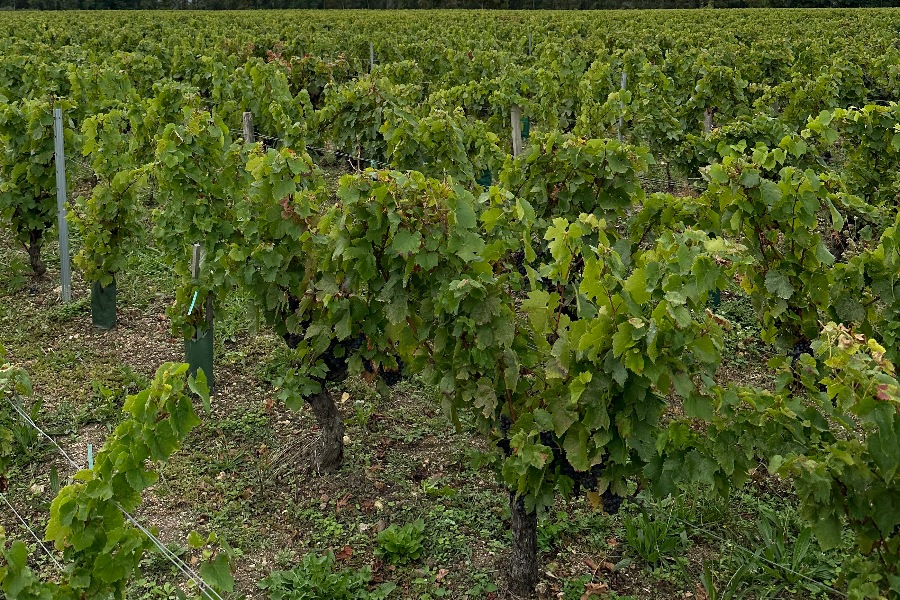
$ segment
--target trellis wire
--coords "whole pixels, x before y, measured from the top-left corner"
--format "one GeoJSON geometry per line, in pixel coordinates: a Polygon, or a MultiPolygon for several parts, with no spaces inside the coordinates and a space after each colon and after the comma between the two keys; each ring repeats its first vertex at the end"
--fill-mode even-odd
{"type": "Polygon", "coordinates": [[[94,170],[92,166],[77,159],[72,157],[67,157],[67,161],[75,164],[83,168],[88,171],[92,174],[94,174],[94,170]]]}
{"type": "MultiPolygon", "coordinates": [[[[350,160],[358,160],[359,162],[372,163],[388,168],[392,166],[388,163],[370,158],[353,155],[345,152],[333,150],[329,150],[325,148],[315,146],[307,145],[306,149],[311,150],[319,154],[327,153],[350,160]]],[[[276,143],[286,144],[286,139],[256,133],[255,136],[260,139],[276,143]]],[[[238,135],[243,135],[243,131],[234,130],[230,129],[229,132],[238,135]]]]}
{"type": "Polygon", "coordinates": [[[6,504],[12,511],[25,528],[34,538],[40,546],[62,572],[63,568],[50,551],[44,544],[36,533],[31,528],[25,520],[16,510],[8,500],[5,494],[0,496],[6,504]]]}
{"type": "MultiPolygon", "coordinates": [[[[159,539],[139,523],[136,519],[113,500],[113,504],[120,509],[124,516],[143,532],[166,558],[204,593],[215,600],[224,600],[221,596],[187,565],[181,559],[166,548],[159,539]]],[[[85,468],[75,463],[72,459],[49,434],[45,432],[10,398],[6,398],[9,403],[24,420],[44,437],[49,440],[76,470],[80,471],[85,468]]]]}
{"type": "Polygon", "coordinates": [[[728,540],[705,528],[686,521],[675,515],[662,515],[654,509],[651,509],[654,514],[657,518],[661,518],[670,517],[676,521],[684,525],[711,537],[724,544],[730,544],[735,548],[775,568],[788,572],[816,585],[826,590],[843,597],[849,597],[846,593],[836,589],[824,583],[798,572],[787,566],[776,563],[756,553],[745,547],[730,540],[728,540]]]}

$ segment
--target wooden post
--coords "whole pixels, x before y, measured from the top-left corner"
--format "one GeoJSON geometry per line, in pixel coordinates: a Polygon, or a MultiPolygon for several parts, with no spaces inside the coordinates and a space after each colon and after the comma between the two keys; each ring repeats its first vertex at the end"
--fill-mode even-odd
{"type": "Polygon", "coordinates": [[[213,294],[211,293],[207,295],[205,306],[206,322],[211,330],[213,326],[213,294]]]}
{"type": "Polygon", "coordinates": [[[532,57],[532,34],[533,33],[529,32],[528,37],[528,55],[532,57]]]}
{"type": "MultiPolygon", "coordinates": [[[[197,279],[199,274],[199,270],[201,254],[201,246],[199,243],[195,243],[193,247],[191,267],[191,275],[193,279],[197,279]]],[[[243,113],[246,115],[247,113],[243,113]]]]}
{"type": "Polygon", "coordinates": [[[513,157],[516,157],[522,153],[521,121],[520,112],[520,107],[517,105],[511,105],[511,112],[512,144],[512,149],[513,157]]]}
{"type": "MultiPolygon", "coordinates": [[[[195,243],[193,247],[191,266],[191,275],[194,280],[199,280],[200,269],[205,257],[205,248],[202,248],[200,243],[195,243]]],[[[208,293],[205,303],[205,313],[207,322],[211,329],[213,323],[213,295],[208,293]]],[[[244,113],[245,117],[251,113],[244,113]]]]}
{"type": "MultiPolygon", "coordinates": [[[[620,112],[618,132],[618,141],[622,143],[623,137],[622,131],[624,126],[624,104],[622,100],[620,100],[620,112]]],[[[627,74],[623,71],[621,75],[621,91],[626,91],[627,74]]]]}
{"type": "Polygon", "coordinates": [[[244,112],[242,116],[243,135],[245,143],[255,143],[255,134],[253,124],[252,112],[244,112]]]}
{"type": "Polygon", "coordinates": [[[374,55],[373,44],[370,40],[369,44],[370,48],[370,73],[373,71],[374,67],[374,55]]]}
{"type": "Polygon", "coordinates": [[[64,142],[64,135],[62,117],[62,110],[58,108],[53,108],[54,128],[55,156],[59,242],[61,272],[61,298],[63,303],[71,301],[71,278],[68,229],[65,204],[67,199],[67,189],[65,167],[64,142]]]}
{"type": "Polygon", "coordinates": [[[713,113],[712,109],[706,109],[704,113],[704,124],[703,128],[704,134],[708,135],[712,131],[713,117],[713,113]]]}

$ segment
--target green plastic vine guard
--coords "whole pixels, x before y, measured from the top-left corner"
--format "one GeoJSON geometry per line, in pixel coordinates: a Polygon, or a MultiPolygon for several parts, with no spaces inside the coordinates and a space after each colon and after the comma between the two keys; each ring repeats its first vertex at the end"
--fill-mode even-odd
{"type": "Polygon", "coordinates": [[[97,281],[93,282],[91,288],[91,310],[93,326],[102,329],[113,329],[116,324],[116,282],[114,277],[113,281],[108,285],[104,287],[97,281]]]}
{"type": "Polygon", "coordinates": [[[185,338],[185,353],[186,361],[189,365],[188,376],[195,376],[198,369],[201,369],[206,376],[209,387],[213,389],[214,385],[213,370],[213,359],[214,339],[213,328],[211,324],[210,327],[203,332],[197,331],[194,338],[185,338]]]}
{"type": "Polygon", "coordinates": [[[476,180],[477,184],[483,187],[489,187],[492,183],[492,173],[490,169],[485,169],[481,174],[476,180]]]}
{"type": "Polygon", "coordinates": [[[520,120],[522,127],[522,139],[525,140],[529,139],[530,135],[530,117],[521,117],[520,120]]]}

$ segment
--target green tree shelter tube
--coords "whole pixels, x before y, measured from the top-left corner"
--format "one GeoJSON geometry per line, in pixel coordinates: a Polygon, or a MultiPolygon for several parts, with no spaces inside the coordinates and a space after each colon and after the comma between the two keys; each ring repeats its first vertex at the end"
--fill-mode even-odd
{"type": "Polygon", "coordinates": [[[202,332],[198,329],[193,338],[185,338],[185,353],[186,361],[189,365],[188,376],[195,376],[198,369],[201,369],[205,375],[210,389],[214,388],[213,365],[214,333],[212,323],[208,328],[202,332]]]}
{"type": "Polygon", "coordinates": [[[93,282],[91,288],[91,308],[92,322],[93,326],[102,329],[113,329],[116,325],[116,281],[114,277],[109,285],[104,286],[98,281],[93,282]]]}

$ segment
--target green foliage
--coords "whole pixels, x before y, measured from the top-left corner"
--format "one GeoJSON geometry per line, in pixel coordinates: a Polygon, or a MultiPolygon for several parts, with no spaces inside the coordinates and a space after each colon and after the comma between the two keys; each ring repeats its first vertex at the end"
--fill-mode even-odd
{"type": "Polygon", "coordinates": [[[896,361],[900,356],[900,292],[897,287],[897,273],[900,266],[900,212],[894,223],[885,229],[877,246],[870,246],[843,263],[835,264],[832,295],[838,299],[829,306],[828,317],[843,324],[858,326],[860,332],[881,341],[886,348],[885,355],[890,361],[896,361]]]}
{"type": "Polygon", "coordinates": [[[854,532],[861,553],[876,563],[886,579],[881,583],[895,590],[900,589],[900,520],[893,508],[898,500],[897,491],[900,478],[900,456],[897,445],[900,434],[900,389],[893,366],[884,356],[885,349],[875,342],[832,323],[826,326],[813,347],[826,369],[816,377],[811,362],[804,365],[813,372],[801,379],[829,419],[826,426],[821,420],[817,425],[823,430],[818,436],[819,441],[793,456],[774,456],[769,468],[794,479],[802,514],[808,521],[823,548],[835,547],[840,541],[840,527],[843,519],[854,532]],[[820,392],[819,382],[826,388],[820,392]]]}
{"type": "Polygon", "coordinates": [[[424,549],[422,544],[424,537],[425,521],[421,519],[400,527],[394,523],[379,533],[377,537],[377,543],[376,554],[393,564],[403,564],[418,560],[422,555],[424,549]]]}
{"type": "MultiPolygon", "coordinates": [[[[326,135],[337,149],[355,157],[379,159],[385,155],[386,144],[381,134],[382,125],[396,115],[411,112],[420,99],[421,88],[417,86],[396,84],[386,77],[375,75],[363,76],[339,86],[326,88],[321,109],[317,112],[310,130],[319,132],[313,139],[324,144],[325,140],[320,137],[326,135]]],[[[370,166],[363,162],[363,168],[370,166]]]]}
{"type": "Polygon", "coordinates": [[[771,149],[761,146],[754,148],[750,158],[731,152],[743,149],[743,145],[732,149],[719,164],[713,164],[703,174],[709,183],[708,196],[711,202],[717,202],[722,230],[739,238],[748,249],[754,261],[741,270],[741,286],[751,297],[763,320],[763,339],[771,343],[777,341],[789,348],[799,341],[813,339],[819,333],[819,312],[840,299],[829,296],[833,279],[830,268],[836,261],[819,232],[818,213],[825,208],[830,208],[833,229],[840,231],[843,221],[836,207],[838,196],[844,193],[840,179],[832,173],[817,174],[811,168],[804,171],[791,166],[780,167],[776,180],[767,179],[764,172],[772,172],[787,161],[791,153],[803,154],[806,145],[799,146],[786,139],[782,147],[771,149]]]}
{"type": "Polygon", "coordinates": [[[139,231],[142,208],[139,199],[146,182],[146,168],[136,166],[133,162],[137,144],[129,133],[132,125],[123,111],[112,111],[86,119],[83,128],[83,153],[91,158],[92,167],[99,180],[90,198],[78,197],[67,218],[76,225],[83,240],[81,250],[74,258],[75,265],[82,269],[88,282],[98,281],[103,287],[111,284],[116,274],[127,265],[126,248],[139,231]]]}
{"type": "Polygon", "coordinates": [[[626,515],[624,519],[625,535],[629,549],[633,551],[644,561],[651,564],[674,559],[674,554],[690,544],[685,528],[667,519],[650,517],[646,511],[642,510],[640,516],[632,517],[626,515]]]}
{"type": "MultiPolygon", "coordinates": [[[[153,547],[151,541],[137,528],[126,522],[123,511],[132,511],[140,504],[142,491],[157,481],[159,475],[147,466],[147,460],[165,462],[176,451],[193,428],[200,423],[194,411],[191,399],[185,392],[185,385],[201,397],[208,409],[209,392],[202,372],[197,379],[184,380],[188,365],[168,363],[160,367],[150,387],[127,399],[124,409],[130,416],[118,426],[96,456],[93,469],[79,471],[74,477],[75,483],[62,488],[52,503],[45,536],[62,554],[66,566],[59,583],[43,582],[35,576],[27,566],[25,545],[17,541],[3,554],[9,566],[0,573],[3,589],[9,597],[48,600],[66,600],[84,597],[126,598],[127,582],[140,574],[139,566],[145,552],[153,547]]],[[[209,583],[220,590],[230,589],[233,584],[224,556],[214,561],[209,583]]]]}
{"type": "Polygon", "coordinates": [[[514,159],[509,158],[499,178],[503,186],[525,199],[534,207],[538,217],[550,220],[555,216],[574,219],[581,213],[593,214],[599,217],[612,218],[643,198],[643,191],[637,179],[639,174],[646,171],[653,158],[643,149],[625,145],[613,140],[577,138],[570,134],[562,135],[557,132],[536,134],[531,137],[531,146],[526,148],[520,156],[514,159]]]}
{"type": "Polygon", "coordinates": [[[457,182],[472,182],[486,169],[497,169],[502,163],[502,152],[498,146],[499,136],[487,130],[483,121],[468,119],[461,107],[452,112],[434,108],[426,117],[418,118],[413,114],[397,113],[388,116],[381,130],[388,145],[388,152],[393,165],[403,170],[414,169],[429,177],[440,178],[448,177],[457,182]]]}
{"type": "Polygon", "coordinates": [[[755,551],[756,561],[762,574],[783,589],[794,589],[801,587],[812,593],[821,591],[822,587],[809,581],[826,581],[833,578],[833,571],[826,565],[814,562],[815,548],[811,548],[812,528],[806,527],[797,534],[785,527],[772,515],[764,513],[757,521],[757,527],[763,543],[755,551]]]}
{"type": "Polygon", "coordinates": [[[289,571],[278,571],[259,582],[259,587],[266,590],[270,600],[380,600],[387,597],[396,586],[391,583],[382,583],[370,591],[372,576],[370,567],[366,566],[359,570],[347,568],[334,572],[335,560],[333,553],[329,551],[321,557],[311,553],[303,556],[299,564],[289,571]]]}
{"type": "Polygon", "coordinates": [[[235,286],[232,248],[243,245],[242,235],[237,225],[241,211],[246,211],[244,200],[249,182],[239,144],[231,142],[227,127],[219,116],[189,107],[184,109],[182,122],[167,125],[158,144],[155,167],[155,173],[163,199],[162,206],[154,211],[154,234],[167,259],[181,279],[174,305],[168,310],[173,331],[187,338],[193,337],[197,329],[204,330],[209,316],[204,308],[208,296],[221,300],[235,286]],[[202,258],[196,278],[191,275],[192,248],[195,243],[200,244],[202,258]]]}
{"type": "Polygon", "coordinates": [[[30,379],[26,370],[12,365],[6,362],[6,350],[0,343],[0,483],[6,483],[7,470],[13,457],[18,455],[14,444],[21,435],[17,436],[16,432],[21,430],[21,418],[9,404],[9,402],[16,402],[19,398],[30,396],[32,392],[30,379]]]}
{"type": "MultiPolygon", "coordinates": [[[[55,157],[52,111],[54,107],[65,109],[71,106],[65,101],[52,102],[47,99],[23,100],[11,103],[0,103],[0,216],[11,228],[14,235],[29,251],[32,269],[40,276],[47,269],[39,257],[44,234],[57,220],[55,157]]],[[[76,138],[72,130],[72,123],[64,117],[64,135],[67,151],[71,152],[76,138]]],[[[67,182],[72,175],[67,174],[67,182]]]]}

